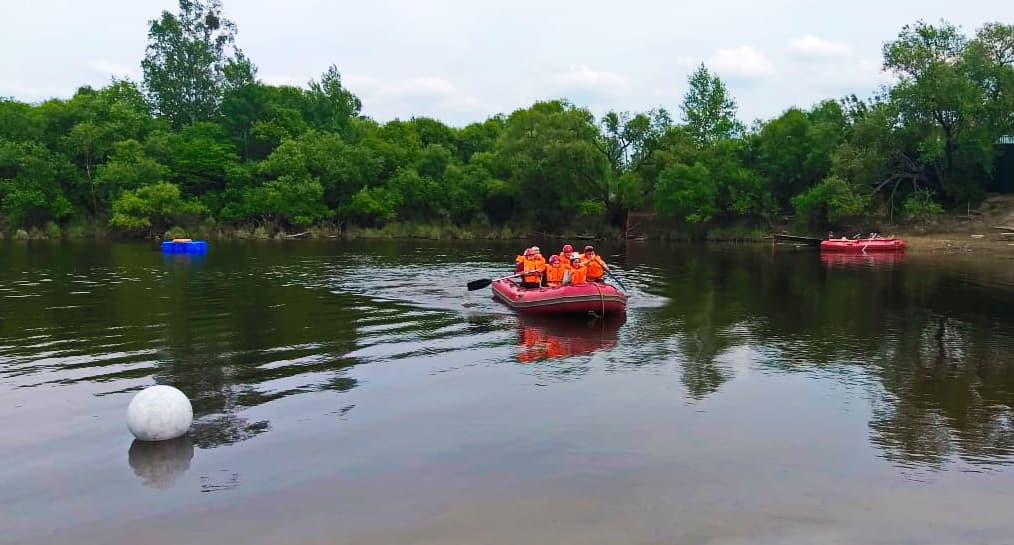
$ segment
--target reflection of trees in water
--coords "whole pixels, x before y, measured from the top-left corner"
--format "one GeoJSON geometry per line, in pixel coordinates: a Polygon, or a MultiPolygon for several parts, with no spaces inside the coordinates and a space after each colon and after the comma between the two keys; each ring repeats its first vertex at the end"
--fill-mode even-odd
{"type": "MultiPolygon", "coordinates": [[[[356,346],[356,318],[362,314],[351,307],[382,304],[354,297],[294,286],[282,287],[276,278],[264,278],[257,272],[272,261],[290,262],[290,255],[275,253],[248,255],[247,249],[223,245],[215,248],[215,257],[198,266],[177,258],[151,265],[152,251],[138,251],[136,247],[101,245],[96,250],[53,256],[55,264],[71,269],[93,264],[115,272],[91,271],[88,276],[57,276],[31,305],[16,309],[20,326],[36,328],[60,343],[61,351],[25,370],[40,377],[41,384],[111,383],[110,393],[134,390],[138,380],[153,375],[156,382],[178,386],[192,401],[195,418],[192,441],[202,449],[244,440],[268,429],[268,422],[249,422],[242,417],[246,409],[296,393],[325,390],[346,391],[356,386],[356,380],[345,375],[355,361],[342,357],[356,346]],[[31,310],[66,304],[66,293],[77,289],[89,289],[88,305],[55,313],[31,310]],[[83,288],[74,282],[91,281],[83,288]],[[121,387],[129,380],[132,388],[121,387]]],[[[29,360],[38,358],[40,349],[25,345],[19,357],[29,360]]],[[[0,338],[14,333],[5,330],[5,321],[0,319],[0,338]]]]}
{"type": "Polygon", "coordinates": [[[237,281],[226,284],[220,281],[196,287],[190,282],[173,299],[178,315],[210,316],[217,318],[203,332],[200,322],[176,318],[168,324],[167,350],[156,374],[157,381],[171,384],[191,394],[195,415],[195,423],[191,432],[198,447],[205,448],[231,444],[253,437],[270,429],[268,421],[251,422],[240,416],[245,409],[298,393],[325,390],[346,391],[356,386],[356,380],[343,375],[354,362],[340,357],[354,346],[355,321],[342,306],[333,304],[340,296],[329,294],[324,299],[315,291],[296,288],[279,288],[247,274],[237,281]],[[270,381],[285,387],[265,388],[270,381]]]}
{"type": "Polygon", "coordinates": [[[657,359],[669,359],[675,352],[681,367],[681,380],[690,398],[701,399],[719,390],[722,385],[732,377],[731,370],[718,361],[719,355],[742,342],[734,332],[736,325],[748,317],[734,287],[743,284],[751,271],[747,268],[716,260],[714,256],[694,252],[681,257],[676,264],[676,269],[664,295],[672,301],[668,307],[647,313],[652,316],[640,324],[634,334],[644,347],[639,353],[652,355],[657,359]],[[675,343],[668,344],[665,340],[675,334],[675,343]]]}
{"type": "Polygon", "coordinates": [[[1009,347],[1009,339],[1002,339],[990,324],[975,324],[928,314],[921,319],[905,322],[895,350],[889,357],[876,360],[877,371],[886,395],[874,403],[874,414],[871,423],[871,440],[884,450],[886,458],[905,463],[922,462],[940,465],[953,455],[971,462],[1007,463],[1014,452],[1014,411],[1011,407],[1014,396],[1014,352],[1009,347]]]}
{"type": "MultiPolygon", "coordinates": [[[[678,342],[668,349],[679,354],[682,381],[691,397],[700,398],[717,391],[732,373],[715,360],[732,347],[753,342],[733,333],[742,330],[779,355],[766,364],[788,372],[846,365],[875,377],[883,390],[874,398],[870,440],[890,459],[899,463],[942,464],[953,456],[975,463],[1006,463],[1014,454],[1014,326],[1014,293],[980,286],[968,270],[948,271],[937,264],[913,265],[876,270],[839,269],[822,265],[815,254],[780,254],[770,257],[751,251],[706,254],[687,249],[683,255],[668,256],[670,281],[664,294],[673,302],[659,312],[658,321],[668,327],[641,328],[633,334],[646,342],[674,334],[678,342]]],[[[839,380],[863,380],[855,373],[836,374],[839,380]]]]}

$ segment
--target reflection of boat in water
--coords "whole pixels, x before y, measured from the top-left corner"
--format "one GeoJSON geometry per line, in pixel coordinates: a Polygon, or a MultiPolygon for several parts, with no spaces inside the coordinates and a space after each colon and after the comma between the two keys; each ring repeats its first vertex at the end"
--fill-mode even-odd
{"type": "Polygon", "coordinates": [[[600,350],[612,348],[618,345],[618,330],[626,320],[623,314],[596,320],[577,318],[562,318],[518,317],[518,345],[517,359],[524,364],[546,359],[580,355],[588,355],[600,350]]]}
{"type": "Polygon", "coordinates": [[[492,282],[492,291],[496,298],[520,313],[535,315],[589,314],[610,315],[625,313],[627,296],[617,288],[609,284],[592,282],[581,284],[529,289],[521,288],[518,283],[505,279],[492,282]]]}
{"type": "Polygon", "coordinates": [[[858,253],[828,253],[822,252],[820,256],[821,262],[829,268],[880,268],[891,267],[904,261],[905,255],[903,252],[879,252],[866,254],[858,253]]]}
{"type": "Polygon", "coordinates": [[[128,463],[145,486],[153,488],[169,488],[173,486],[176,480],[190,468],[190,463],[194,453],[194,448],[190,437],[186,435],[180,438],[163,441],[147,441],[133,440],[128,452],[128,463]]]}
{"type": "Polygon", "coordinates": [[[821,252],[867,253],[882,252],[903,252],[907,244],[902,240],[892,237],[878,238],[854,239],[848,239],[844,238],[825,240],[820,243],[821,252]]]}

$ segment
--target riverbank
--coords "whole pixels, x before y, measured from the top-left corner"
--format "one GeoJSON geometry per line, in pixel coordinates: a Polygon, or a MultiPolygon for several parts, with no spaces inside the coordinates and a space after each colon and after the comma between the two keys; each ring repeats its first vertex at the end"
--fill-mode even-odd
{"type": "MultiPolygon", "coordinates": [[[[770,235],[769,229],[747,223],[719,227],[701,228],[661,223],[652,224],[635,238],[624,238],[623,230],[608,225],[586,226],[583,230],[567,229],[556,233],[531,230],[523,226],[507,225],[496,226],[479,224],[461,226],[446,224],[428,224],[408,222],[395,222],[379,227],[341,226],[330,224],[318,225],[302,229],[284,229],[269,225],[220,225],[210,221],[190,228],[174,227],[162,233],[141,238],[156,240],[183,237],[211,240],[296,240],[300,239],[385,240],[411,239],[426,240],[478,240],[499,241],[556,239],[576,242],[587,241],[717,242],[749,243],[766,241],[770,235]]],[[[977,208],[962,214],[943,215],[917,223],[899,223],[888,226],[864,225],[856,227],[856,231],[879,230],[881,234],[896,236],[906,241],[910,252],[940,254],[981,253],[1014,254],[1014,237],[1004,236],[998,226],[1014,226],[1014,195],[992,195],[977,208]]],[[[62,228],[51,222],[42,228],[20,229],[5,233],[0,230],[0,240],[113,240],[135,238],[111,231],[103,225],[74,225],[62,228]]],[[[784,225],[782,231],[793,232],[791,225],[784,225]]]]}

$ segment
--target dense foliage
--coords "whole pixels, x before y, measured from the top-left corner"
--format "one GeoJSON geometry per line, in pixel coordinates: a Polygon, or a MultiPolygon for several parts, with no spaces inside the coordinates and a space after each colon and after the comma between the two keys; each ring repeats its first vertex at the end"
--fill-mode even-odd
{"type": "Polygon", "coordinates": [[[884,67],[897,81],[868,99],[827,100],[807,109],[791,108],[778,117],[746,128],[736,117],[736,103],[721,80],[702,65],[690,76],[678,122],[663,108],[642,113],[610,112],[597,119],[587,110],[563,100],[551,100],[457,129],[423,116],[380,124],[362,115],[360,100],[345,86],[335,65],[305,87],[273,86],[256,80],[256,68],[235,45],[236,26],[223,16],[220,0],[180,0],[178,13],[165,12],[150,23],[143,84],[116,79],[102,89],[83,87],[70,99],[51,99],[36,105],[0,98],[0,233],[31,228],[41,233],[80,232],[99,226],[127,236],[160,235],[170,228],[262,227],[265,231],[384,226],[395,222],[448,226],[507,226],[526,231],[602,232],[623,227],[629,211],[648,212],[695,233],[733,224],[768,225],[773,218],[792,215],[816,228],[860,222],[866,219],[924,218],[982,199],[993,179],[1000,136],[1014,134],[1014,25],[988,23],[970,39],[949,23],[907,26],[884,49],[884,67]]]}

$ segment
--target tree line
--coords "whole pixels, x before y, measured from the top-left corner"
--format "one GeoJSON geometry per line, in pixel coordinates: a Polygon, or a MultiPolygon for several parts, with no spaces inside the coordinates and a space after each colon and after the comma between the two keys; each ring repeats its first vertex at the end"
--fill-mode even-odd
{"type": "Polygon", "coordinates": [[[345,86],[335,65],[303,87],[269,85],[258,80],[256,67],[235,44],[236,25],[224,17],[220,0],[180,0],[178,13],[164,12],[150,23],[142,83],[116,79],[101,89],[82,87],[69,99],[50,99],[36,105],[0,98],[0,233],[23,229],[54,235],[106,230],[125,236],[158,236],[216,227],[261,228],[268,232],[413,224],[467,227],[509,227],[546,232],[617,233],[631,211],[652,213],[695,234],[731,224],[767,225],[786,214],[815,229],[878,221],[923,218],[980,201],[994,180],[999,138],[1014,133],[1014,24],[988,23],[970,37],[950,23],[908,25],[883,48],[883,66],[895,80],[863,100],[854,96],[821,102],[808,109],[790,108],[774,119],[743,125],[727,86],[702,63],[689,77],[687,92],[676,116],[664,107],[645,112],[609,112],[599,118],[567,100],[549,100],[458,128],[424,116],[379,123],[362,114],[362,102],[345,86]]]}

